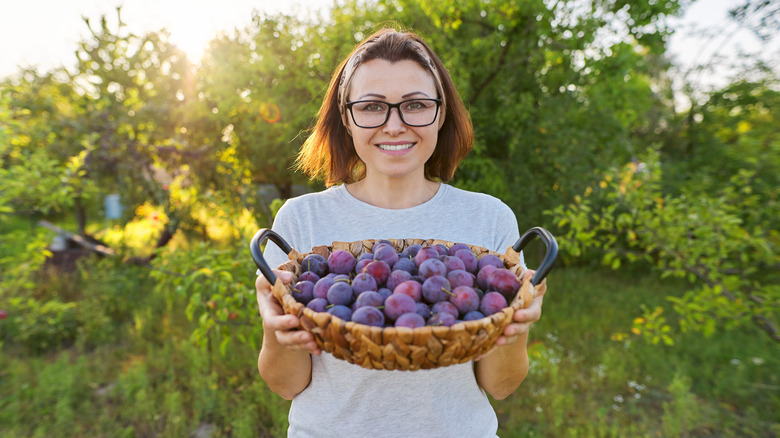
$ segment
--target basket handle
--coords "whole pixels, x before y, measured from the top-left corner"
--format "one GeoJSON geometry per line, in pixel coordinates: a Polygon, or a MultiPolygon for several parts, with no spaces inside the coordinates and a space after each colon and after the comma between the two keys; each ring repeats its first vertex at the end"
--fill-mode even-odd
{"type": "Polygon", "coordinates": [[[269,239],[275,243],[281,249],[288,254],[292,251],[292,247],[280,236],[275,232],[270,229],[263,228],[257,231],[250,241],[250,252],[258,268],[265,277],[270,283],[272,285],[276,283],[276,276],[265,260],[262,253],[261,246],[264,241],[269,239]]]}
{"type": "Polygon", "coordinates": [[[544,279],[551,269],[557,255],[558,250],[558,246],[557,242],[551,233],[547,230],[541,227],[534,227],[524,233],[513,246],[514,252],[520,252],[525,245],[537,236],[543,241],[547,248],[544,258],[537,269],[531,281],[532,285],[537,285],[544,279]]]}

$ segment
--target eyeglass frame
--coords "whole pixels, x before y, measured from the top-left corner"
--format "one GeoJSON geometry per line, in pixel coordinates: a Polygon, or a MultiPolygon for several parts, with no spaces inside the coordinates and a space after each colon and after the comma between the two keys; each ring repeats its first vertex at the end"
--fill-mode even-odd
{"type": "Polygon", "coordinates": [[[401,121],[408,126],[413,127],[423,127],[432,125],[438,117],[439,110],[442,105],[443,100],[439,98],[413,98],[400,101],[396,103],[390,103],[386,101],[371,99],[346,102],[344,107],[349,110],[353,122],[358,127],[368,129],[380,127],[387,123],[389,119],[391,110],[396,107],[401,121]],[[356,122],[354,114],[352,110],[352,105],[365,102],[373,102],[386,104],[388,107],[384,121],[380,124],[372,126],[362,126],[356,122]],[[436,105],[435,115],[430,123],[422,124],[410,124],[405,121],[400,106],[406,102],[415,101],[433,101],[436,105]]]}

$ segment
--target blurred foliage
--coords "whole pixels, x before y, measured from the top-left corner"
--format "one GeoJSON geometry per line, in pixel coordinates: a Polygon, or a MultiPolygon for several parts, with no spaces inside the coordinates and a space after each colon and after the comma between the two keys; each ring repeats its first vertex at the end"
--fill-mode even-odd
{"type": "MultiPolygon", "coordinates": [[[[561,263],[586,265],[596,260],[613,267],[652,267],[665,275],[690,277],[694,285],[688,294],[671,297],[683,328],[711,332],[715,324],[739,325],[751,319],[769,333],[776,333],[779,147],[777,127],[780,104],[777,73],[768,65],[717,90],[709,90],[686,111],[677,111],[665,45],[673,31],[669,23],[691,0],[501,1],[349,0],[335,3],[325,18],[256,13],[245,27],[215,37],[197,65],[169,41],[166,31],[130,34],[118,9],[116,27],[104,17],[97,23],[84,22],[90,34],[75,48],[78,64],[42,74],[26,69],[0,83],[0,218],[47,219],[76,227],[78,233],[104,239],[127,260],[155,268],[156,291],[173,290],[187,300],[185,315],[200,323],[192,338],[203,345],[226,346],[232,339],[256,345],[257,327],[239,324],[253,314],[252,285],[242,283],[251,273],[243,271],[245,239],[258,227],[269,226],[279,205],[302,188],[319,191],[323,185],[291,171],[292,162],[313,121],[335,66],[361,40],[382,25],[414,30],[428,40],[448,68],[473,118],[477,144],[456,174],[453,185],[498,196],[516,211],[521,229],[544,225],[561,238],[561,263]],[[104,223],[103,196],[119,193],[124,208],[121,219],[104,223]]],[[[26,302],[46,255],[42,250],[49,235],[22,243],[25,234],[2,233],[0,295],[26,302]]],[[[772,25],[772,7],[749,1],[732,12],[734,19],[764,36],[772,25]]],[[[668,342],[671,317],[648,305],[633,328],[653,340],[668,342]]],[[[134,316],[139,329],[154,337],[154,315],[134,316]]],[[[100,327],[99,319],[78,324],[100,327]]]]}
{"type": "MultiPolygon", "coordinates": [[[[649,153],[640,160],[609,172],[593,187],[588,187],[582,196],[577,195],[572,203],[560,206],[549,212],[561,230],[561,252],[570,258],[597,254],[605,265],[617,270],[626,262],[650,267],[659,271],[662,277],[687,278],[695,287],[682,296],[669,297],[679,315],[682,330],[695,330],[711,336],[719,326],[736,326],[752,320],[776,341],[780,341],[777,325],[780,320],[780,288],[777,281],[779,270],[777,220],[780,210],[776,189],[762,192],[764,181],[756,177],[755,170],[741,169],[715,192],[705,185],[686,186],[679,194],[665,194],[662,190],[663,171],[657,153],[649,153]]],[[[636,334],[645,330],[654,342],[673,342],[668,335],[669,326],[662,322],[660,312],[646,312],[640,320],[644,328],[635,327],[636,334]]]]}

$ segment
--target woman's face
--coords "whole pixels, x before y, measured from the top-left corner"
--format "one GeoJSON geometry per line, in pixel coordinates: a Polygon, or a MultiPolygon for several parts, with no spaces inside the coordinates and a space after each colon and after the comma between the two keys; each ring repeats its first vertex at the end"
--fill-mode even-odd
{"type": "MultiPolygon", "coordinates": [[[[348,110],[347,117],[355,148],[358,155],[366,165],[366,178],[417,178],[424,179],[424,165],[433,153],[436,146],[442,108],[440,109],[433,124],[422,127],[414,127],[407,125],[402,121],[397,108],[392,108],[388,119],[383,125],[373,128],[362,128],[357,126],[348,110]]],[[[357,68],[352,79],[347,101],[378,100],[393,104],[404,100],[416,98],[438,98],[435,83],[432,74],[414,61],[406,60],[393,63],[382,59],[375,59],[366,62],[357,68]]]]}

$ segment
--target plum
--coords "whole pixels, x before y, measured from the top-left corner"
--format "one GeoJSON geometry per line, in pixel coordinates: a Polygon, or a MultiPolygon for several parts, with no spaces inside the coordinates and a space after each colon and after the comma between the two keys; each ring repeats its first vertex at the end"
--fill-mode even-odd
{"type": "Polygon", "coordinates": [[[493,265],[487,265],[479,270],[476,277],[477,281],[477,285],[484,290],[488,290],[488,277],[494,270],[499,269],[493,265]]]}
{"type": "Polygon", "coordinates": [[[454,243],[448,250],[448,255],[454,256],[459,250],[466,250],[471,252],[472,251],[470,247],[464,243],[454,243]]]}
{"type": "Polygon", "coordinates": [[[359,308],[352,313],[352,321],[358,323],[373,326],[382,327],[385,323],[384,313],[375,307],[369,306],[364,306],[359,308]]]}
{"type": "Polygon", "coordinates": [[[432,312],[430,306],[425,303],[421,302],[417,302],[416,305],[416,313],[418,314],[426,320],[432,315],[432,312]]]}
{"type": "Polygon", "coordinates": [[[485,315],[481,313],[481,312],[477,310],[474,310],[467,313],[463,316],[463,321],[468,321],[477,320],[485,317],[485,315]]]}
{"type": "Polygon", "coordinates": [[[421,301],[422,297],[422,284],[412,280],[408,280],[401,283],[393,289],[393,294],[404,294],[410,296],[413,300],[417,302],[421,301]]]}
{"type": "Polygon", "coordinates": [[[498,268],[489,274],[487,281],[487,290],[500,292],[505,298],[509,302],[513,299],[520,287],[520,283],[514,273],[507,269],[503,268],[498,268]]]}
{"type": "Polygon", "coordinates": [[[411,279],[412,274],[407,271],[403,270],[393,270],[390,274],[386,281],[386,287],[391,290],[394,290],[399,284],[403,282],[411,279]]]}
{"type": "Polygon", "coordinates": [[[353,296],[353,291],[351,286],[347,282],[337,281],[327,290],[327,299],[330,304],[337,305],[348,305],[352,302],[353,296]]]}
{"type": "Polygon", "coordinates": [[[488,253],[484,255],[478,259],[478,269],[480,270],[488,265],[492,265],[498,268],[504,268],[503,263],[497,255],[488,253]]]}
{"type": "Polygon", "coordinates": [[[427,320],[427,325],[434,326],[453,326],[456,322],[456,318],[449,313],[443,312],[445,313],[435,313],[427,320]]]}
{"type": "Polygon", "coordinates": [[[314,298],[306,304],[306,307],[316,312],[324,312],[329,304],[325,298],[314,298]]]}
{"type": "Polygon", "coordinates": [[[305,280],[303,281],[299,281],[293,286],[292,293],[293,297],[299,302],[305,305],[314,298],[313,291],[314,287],[314,283],[305,280]]]}
{"type": "Polygon", "coordinates": [[[488,316],[498,312],[507,307],[507,302],[503,295],[498,292],[489,292],[484,295],[480,301],[479,311],[488,316]]]}
{"type": "Polygon", "coordinates": [[[440,260],[436,259],[427,259],[420,264],[418,268],[418,274],[424,279],[426,279],[436,275],[441,276],[445,276],[447,272],[447,268],[445,264],[440,260]]]}
{"type": "Polygon", "coordinates": [[[334,276],[325,276],[315,283],[315,288],[314,286],[313,294],[315,298],[327,298],[327,292],[329,288],[333,285],[334,281],[334,276]]]}
{"type": "Polygon", "coordinates": [[[421,248],[413,258],[413,260],[418,267],[425,261],[429,259],[439,259],[439,252],[435,248],[428,246],[421,248]]]}
{"type": "Polygon", "coordinates": [[[364,271],[375,278],[377,285],[385,285],[386,281],[390,274],[391,270],[390,266],[386,262],[379,260],[374,260],[369,263],[365,266],[364,271]]]}
{"type": "Polygon", "coordinates": [[[352,316],[352,310],[348,307],[344,305],[334,305],[334,306],[327,308],[327,312],[345,321],[350,321],[352,316]]]}
{"type": "Polygon", "coordinates": [[[456,319],[459,315],[459,311],[456,306],[449,301],[441,301],[436,303],[431,307],[431,311],[433,314],[442,313],[449,313],[456,319]]]}
{"type": "Polygon", "coordinates": [[[312,271],[303,271],[298,280],[301,281],[310,281],[315,284],[320,280],[320,276],[319,276],[315,273],[312,271]]]}
{"type": "Polygon", "coordinates": [[[309,271],[313,272],[320,277],[325,276],[328,272],[328,267],[327,260],[322,256],[318,254],[308,254],[302,261],[301,264],[301,268],[303,272],[309,271]]]}
{"type": "Polygon", "coordinates": [[[417,274],[418,270],[417,265],[413,262],[411,258],[400,258],[395,263],[392,268],[394,270],[403,270],[408,272],[413,275],[417,274]]]}
{"type": "Polygon", "coordinates": [[[365,272],[357,274],[352,280],[353,297],[358,297],[362,292],[372,290],[370,291],[375,291],[378,289],[376,281],[374,277],[365,272]]]}
{"type": "Polygon", "coordinates": [[[453,254],[458,258],[464,263],[464,269],[472,273],[476,274],[478,271],[478,259],[471,249],[462,249],[453,254]]]}
{"type": "Polygon", "coordinates": [[[396,319],[395,323],[395,327],[403,327],[414,328],[423,327],[426,322],[423,317],[416,313],[406,313],[401,315],[396,319]]]}
{"type": "Polygon", "coordinates": [[[459,270],[465,270],[465,265],[461,259],[455,256],[446,255],[440,259],[444,264],[448,271],[459,270]]]}
{"type": "Polygon", "coordinates": [[[355,303],[356,308],[365,307],[363,306],[379,307],[383,305],[385,299],[382,295],[375,291],[364,291],[356,298],[355,303]]]}
{"type": "Polygon", "coordinates": [[[400,259],[397,253],[394,248],[390,245],[384,244],[386,245],[374,246],[373,259],[376,260],[380,260],[385,262],[391,267],[400,259]]]}
{"type": "Polygon", "coordinates": [[[395,321],[400,316],[405,313],[415,313],[417,308],[414,300],[406,294],[392,294],[384,301],[384,312],[386,317],[391,321],[395,321]]]}
{"type": "Polygon", "coordinates": [[[446,301],[451,293],[451,286],[448,280],[443,276],[435,275],[425,280],[422,286],[422,293],[424,298],[430,303],[435,303],[441,301],[446,301]]]}
{"type": "Polygon", "coordinates": [[[327,260],[328,268],[330,272],[334,272],[338,274],[350,274],[355,268],[357,260],[355,256],[346,250],[334,250],[329,256],[327,260]]]}
{"type": "Polygon", "coordinates": [[[447,273],[446,277],[450,283],[453,288],[460,286],[467,286],[472,287],[476,285],[476,276],[473,274],[465,270],[452,270],[447,273]]]}
{"type": "Polygon", "coordinates": [[[382,296],[383,300],[384,300],[392,294],[392,291],[389,289],[385,287],[380,287],[377,292],[382,296]]]}
{"type": "Polygon", "coordinates": [[[471,311],[477,310],[479,308],[480,298],[476,291],[472,287],[466,286],[458,286],[452,290],[452,294],[449,298],[449,302],[457,309],[459,315],[464,315],[471,311]]]}
{"type": "Polygon", "coordinates": [[[420,244],[412,244],[404,249],[401,253],[402,258],[406,258],[413,259],[422,247],[422,245],[420,244]]]}

